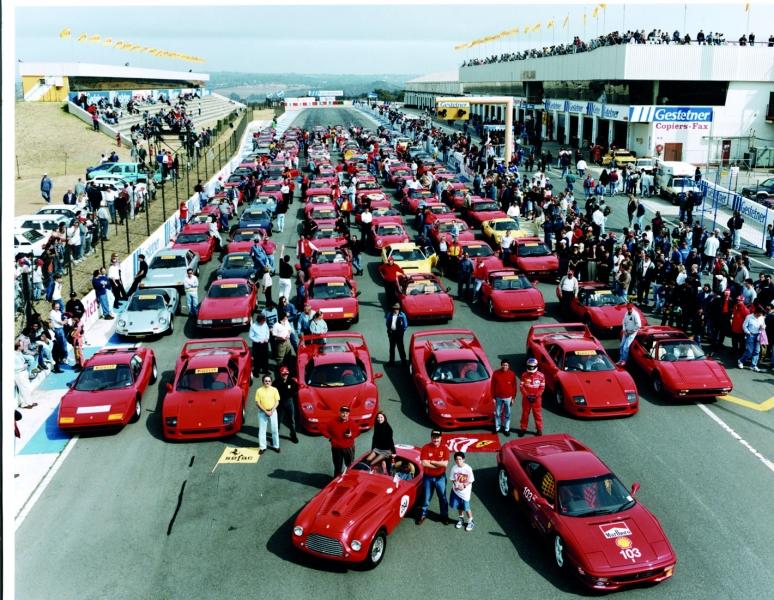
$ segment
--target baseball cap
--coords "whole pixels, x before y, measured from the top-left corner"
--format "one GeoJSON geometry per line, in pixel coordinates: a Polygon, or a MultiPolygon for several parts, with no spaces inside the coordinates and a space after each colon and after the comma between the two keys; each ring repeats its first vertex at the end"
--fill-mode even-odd
{"type": "Polygon", "coordinates": [[[279,372],[281,375],[284,374],[289,374],[289,368],[286,366],[282,366],[281,368],[280,366],[279,372]]]}
{"type": "Polygon", "coordinates": [[[436,438],[440,438],[441,436],[441,432],[438,430],[432,430],[431,433],[431,438],[435,439],[436,438]]]}
{"type": "Polygon", "coordinates": [[[350,412],[350,408],[347,406],[342,406],[341,408],[340,406],[339,412],[344,412],[348,413],[350,412]]]}

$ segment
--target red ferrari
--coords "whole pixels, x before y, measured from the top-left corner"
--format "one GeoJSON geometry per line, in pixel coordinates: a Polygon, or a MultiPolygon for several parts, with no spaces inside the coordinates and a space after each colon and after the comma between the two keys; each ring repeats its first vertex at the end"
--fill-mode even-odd
{"type": "Polygon", "coordinates": [[[499,203],[494,200],[472,196],[470,207],[463,209],[463,216],[467,223],[473,228],[481,228],[484,222],[492,219],[508,217],[502,210],[499,203]]]}
{"type": "Polygon", "coordinates": [[[712,398],[730,393],[734,387],[723,365],[706,356],[700,346],[682,331],[671,327],[661,326],[641,327],[630,347],[630,355],[632,362],[648,376],[655,392],[672,399],[683,398],[712,398]]]}
{"type": "Polygon", "coordinates": [[[227,244],[226,253],[246,252],[250,252],[253,245],[253,241],[256,237],[263,241],[265,234],[265,230],[258,228],[241,228],[233,231],[231,235],[231,241],[227,244]]]}
{"type": "Polygon", "coordinates": [[[539,317],[545,313],[545,302],[541,292],[533,283],[524,276],[511,269],[501,268],[489,271],[486,279],[483,283],[481,289],[481,301],[490,316],[496,318],[539,317]]]}
{"type": "Polygon", "coordinates": [[[411,372],[418,395],[430,420],[438,426],[445,429],[480,427],[492,427],[494,411],[494,402],[491,391],[492,368],[478,339],[472,331],[464,329],[440,329],[420,332],[412,334],[409,348],[411,372]]]}
{"type": "MultiPolygon", "coordinates": [[[[592,282],[579,283],[579,292],[577,297],[571,299],[569,306],[573,318],[584,322],[592,330],[600,334],[614,335],[621,330],[623,317],[626,312],[627,298],[621,295],[617,295],[607,284],[592,282]]],[[[633,309],[639,314],[643,327],[648,325],[647,319],[637,306],[633,309]]],[[[561,293],[557,285],[556,291],[557,297],[561,299],[561,293]]]]}
{"type": "Polygon", "coordinates": [[[362,457],[309,501],[296,518],[292,532],[292,544],[299,550],[314,556],[341,562],[362,563],[371,568],[376,567],[383,559],[386,549],[386,539],[422,494],[422,470],[419,450],[413,447],[396,444],[396,454],[395,461],[388,471],[370,468],[362,457]]]}
{"type": "Polygon", "coordinates": [[[154,353],[148,346],[112,346],[100,350],[89,359],[75,380],[68,385],[69,389],[64,395],[60,402],[57,421],[59,428],[64,430],[119,426],[139,420],[142,412],[142,397],[148,386],[157,380],[158,373],[154,353]]]}
{"type": "Polygon", "coordinates": [[[212,281],[206,295],[199,308],[197,319],[197,326],[200,330],[208,330],[245,327],[249,326],[250,317],[256,305],[256,287],[249,279],[239,278],[226,278],[212,281]]]}
{"type": "Polygon", "coordinates": [[[510,256],[510,263],[515,266],[518,270],[528,276],[544,277],[549,276],[555,276],[559,268],[559,262],[557,256],[538,238],[514,238],[510,256]]]}
{"type": "Polygon", "coordinates": [[[209,228],[207,224],[189,224],[184,226],[176,238],[172,248],[177,249],[184,249],[191,250],[197,253],[201,264],[211,260],[215,247],[215,238],[210,236],[208,232],[209,228]]]}
{"type": "Polygon", "coordinates": [[[545,375],[546,395],[553,395],[557,405],[576,417],[589,418],[599,418],[617,416],[629,416],[638,413],[638,392],[632,376],[621,367],[614,364],[599,341],[593,337],[586,326],[580,323],[535,325],[530,328],[526,343],[527,355],[537,359],[540,371],[545,375]]]}
{"type": "Polygon", "coordinates": [[[630,491],[588,447],[566,434],[554,434],[535,439],[521,439],[508,442],[497,452],[498,487],[502,497],[511,498],[525,512],[532,526],[551,546],[555,563],[559,570],[577,577],[585,586],[597,590],[613,591],[628,586],[660,582],[672,577],[677,560],[676,555],[658,519],[634,498],[640,485],[635,482],[630,491]]]}
{"type": "Polygon", "coordinates": [[[457,240],[466,241],[475,241],[475,235],[465,222],[453,215],[444,215],[436,218],[432,224],[429,233],[433,245],[437,248],[442,235],[445,235],[448,242],[450,243],[456,231],[457,240]]]}
{"type": "Polygon", "coordinates": [[[252,379],[252,358],[246,342],[239,337],[186,342],[176,363],[174,383],[168,383],[162,407],[163,436],[167,439],[192,439],[221,437],[233,434],[240,430],[245,421],[245,407],[252,379]]]}
{"type": "Polygon", "coordinates": [[[435,274],[415,273],[404,276],[399,276],[395,294],[410,323],[422,320],[439,320],[447,322],[454,317],[454,303],[448,289],[435,274]]]}
{"type": "Polygon", "coordinates": [[[315,278],[306,283],[306,296],[313,309],[322,311],[325,319],[329,324],[340,323],[347,325],[359,322],[359,309],[357,297],[361,294],[357,292],[355,280],[338,276],[326,276],[315,278]]]}
{"type": "Polygon", "coordinates": [[[340,407],[345,404],[351,408],[351,421],[363,432],[373,426],[379,403],[379,393],[375,381],[383,375],[373,372],[369,350],[362,335],[358,333],[328,333],[322,335],[304,335],[299,345],[297,359],[299,382],[298,403],[302,425],[309,433],[320,433],[322,428],[338,416],[340,407]]]}
{"type": "Polygon", "coordinates": [[[384,217],[380,218],[378,223],[372,225],[369,232],[369,236],[372,246],[379,252],[384,246],[397,243],[409,243],[410,239],[404,227],[400,216],[395,216],[390,218],[384,217]]]}
{"type": "Polygon", "coordinates": [[[342,277],[349,280],[353,278],[351,263],[345,255],[343,250],[334,248],[330,248],[321,250],[314,255],[312,264],[308,267],[308,278],[313,279],[320,277],[342,277]]]}

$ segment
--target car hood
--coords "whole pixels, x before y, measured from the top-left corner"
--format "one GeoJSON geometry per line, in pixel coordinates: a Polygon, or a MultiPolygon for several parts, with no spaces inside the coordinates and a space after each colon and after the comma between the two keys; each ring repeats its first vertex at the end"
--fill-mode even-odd
{"type": "Polygon", "coordinates": [[[358,308],[358,303],[356,298],[341,298],[337,299],[324,300],[316,299],[309,299],[309,303],[314,310],[319,310],[323,312],[324,317],[331,318],[338,318],[343,316],[343,313],[351,313],[354,315],[358,308]]]}
{"type": "MultiPolygon", "coordinates": [[[[589,307],[588,310],[591,315],[594,322],[597,326],[607,328],[620,328],[622,325],[622,321],[626,311],[626,304],[620,305],[596,307],[589,307]]],[[[646,317],[638,310],[643,327],[648,325],[646,317]]]]}
{"type": "Polygon", "coordinates": [[[186,268],[181,267],[170,269],[150,269],[141,284],[141,287],[169,287],[183,284],[183,281],[186,275],[186,268]]]}
{"type": "Polygon", "coordinates": [[[135,396],[135,390],[131,387],[125,388],[91,392],[71,389],[67,391],[60,401],[60,413],[73,414],[78,414],[79,409],[85,409],[93,413],[99,413],[122,412],[126,410],[129,404],[134,402],[135,396]]]}
{"type": "Polygon", "coordinates": [[[227,253],[245,252],[249,252],[254,244],[250,239],[245,241],[232,241],[227,244],[227,253]]]}
{"type": "Polygon", "coordinates": [[[129,330],[137,329],[140,330],[159,325],[159,319],[162,317],[169,318],[168,310],[163,309],[156,310],[134,311],[127,311],[119,316],[119,320],[124,320],[126,323],[125,327],[129,330]]]}
{"type": "Polygon", "coordinates": [[[508,307],[513,309],[526,308],[545,305],[543,297],[540,291],[534,288],[519,290],[495,290],[492,295],[495,303],[499,306],[508,307]]]}
{"type": "Polygon", "coordinates": [[[319,277],[338,276],[344,277],[348,279],[352,279],[352,270],[351,263],[347,262],[342,263],[334,263],[314,264],[309,266],[309,279],[314,279],[319,277]]]}
{"type": "Polygon", "coordinates": [[[576,551],[576,557],[584,562],[584,566],[596,573],[601,569],[635,569],[659,563],[675,562],[674,552],[660,525],[653,515],[637,503],[632,509],[614,515],[591,517],[562,517],[562,527],[566,538],[572,539],[572,544],[576,551]],[[633,560],[622,555],[622,549],[638,549],[641,555],[633,560]]]}
{"type": "Polygon", "coordinates": [[[302,397],[299,398],[299,405],[310,401],[314,407],[315,415],[321,422],[331,420],[337,415],[340,407],[346,404],[350,406],[353,415],[359,416],[364,413],[375,412],[378,407],[366,408],[364,402],[369,399],[376,399],[379,392],[373,383],[366,382],[358,385],[335,387],[304,387],[302,397]]]}
{"type": "Polygon", "coordinates": [[[471,215],[471,219],[480,224],[486,221],[499,218],[505,218],[507,215],[501,211],[475,211],[470,213],[471,215]]]}
{"type": "Polygon", "coordinates": [[[249,315],[250,307],[249,296],[235,298],[205,298],[200,307],[198,319],[219,319],[240,317],[249,315]]]}
{"type": "Polygon", "coordinates": [[[517,257],[516,264],[519,269],[528,271],[535,270],[555,270],[559,268],[558,258],[552,254],[548,256],[534,257],[517,257]]]}
{"type": "Polygon", "coordinates": [[[687,361],[669,362],[661,361],[659,364],[662,371],[671,378],[672,381],[679,385],[683,384],[690,387],[700,387],[704,384],[707,387],[731,387],[731,382],[724,368],[719,364],[712,360],[696,360],[694,361],[687,361]]]}
{"type": "Polygon", "coordinates": [[[177,427],[181,429],[190,429],[218,427],[223,426],[223,413],[228,412],[238,413],[241,409],[241,391],[239,387],[235,387],[223,390],[215,390],[207,392],[171,392],[164,398],[163,411],[163,417],[176,416],[178,420],[177,427]]]}
{"type": "Polygon", "coordinates": [[[403,309],[407,312],[415,313],[418,312],[443,312],[451,310],[453,306],[452,300],[448,294],[440,293],[424,294],[414,296],[408,295],[402,298],[403,309]]]}
{"type": "MultiPolygon", "coordinates": [[[[572,396],[583,395],[588,407],[611,407],[628,405],[624,391],[637,391],[634,381],[628,373],[620,369],[608,371],[586,372],[562,372],[560,379],[567,395],[572,396]]],[[[566,401],[572,402],[571,396],[566,401]]]]}
{"type": "Polygon", "coordinates": [[[445,412],[449,410],[461,412],[465,414],[490,414],[493,410],[493,402],[491,394],[491,380],[487,379],[478,382],[451,384],[444,384],[437,382],[432,383],[443,393],[443,399],[447,402],[447,407],[439,410],[445,412]]]}

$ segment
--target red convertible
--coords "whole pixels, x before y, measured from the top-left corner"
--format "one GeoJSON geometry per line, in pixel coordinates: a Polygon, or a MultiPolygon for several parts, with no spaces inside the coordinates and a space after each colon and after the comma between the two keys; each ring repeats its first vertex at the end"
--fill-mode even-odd
{"type": "Polygon", "coordinates": [[[550,544],[555,563],[560,570],[579,578],[583,585],[596,590],[613,591],[627,586],[661,582],[672,577],[677,560],[676,555],[658,519],[634,498],[640,485],[635,482],[629,490],[589,448],[567,434],[552,434],[536,439],[521,439],[508,442],[497,452],[498,487],[502,497],[511,498],[525,512],[532,526],[550,544]]]}
{"type": "Polygon", "coordinates": [[[398,216],[388,218],[384,217],[380,218],[378,223],[372,225],[369,232],[369,236],[372,247],[380,251],[384,246],[396,243],[409,243],[410,239],[402,223],[402,218],[398,216]]]}
{"type": "Polygon", "coordinates": [[[504,218],[508,216],[501,209],[499,203],[493,200],[474,196],[471,200],[471,205],[463,210],[463,216],[466,221],[471,227],[481,229],[483,222],[498,218],[504,218]]]}
{"type": "Polygon", "coordinates": [[[239,431],[244,423],[246,403],[252,381],[252,358],[246,342],[240,338],[224,338],[187,342],[183,347],[176,363],[174,383],[168,383],[162,407],[163,436],[167,439],[196,439],[228,436],[239,431]]]}
{"type": "Polygon", "coordinates": [[[553,395],[558,407],[563,408],[575,417],[594,418],[632,415],[638,413],[638,392],[632,376],[621,367],[614,364],[599,341],[593,337],[586,326],[580,323],[535,325],[530,328],[526,344],[527,355],[537,359],[540,371],[545,375],[547,396],[553,395]]]}
{"type": "Polygon", "coordinates": [[[217,279],[211,283],[206,295],[199,308],[197,319],[197,327],[201,330],[223,329],[249,326],[250,317],[256,305],[256,287],[249,279],[240,278],[217,279]]]}
{"type": "Polygon", "coordinates": [[[362,563],[371,568],[376,567],[383,559],[386,549],[386,538],[392,532],[409,510],[422,495],[422,471],[419,449],[396,444],[396,454],[395,461],[389,472],[370,468],[362,457],[309,501],[296,518],[292,532],[292,544],[299,550],[314,556],[347,563],[362,563]]]}
{"type": "Polygon", "coordinates": [[[559,269],[559,261],[556,255],[538,238],[527,237],[529,238],[514,238],[510,256],[510,263],[516,267],[519,271],[529,276],[555,276],[559,269]]]}
{"type": "Polygon", "coordinates": [[[155,383],[158,373],[154,353],[148,346],[115,346],[101,349],[89,359],[76,379],[68,384],[69,390],[65,393],[60,402],[57,421],[59,428],[64,430],[103,427],[122,426],[140,419],[142,411],[142,397],[149,384],[155,383]]]}
{"type": "Polygon", "coordinates": [[[351,263],[342,249],[329,248],[321,250],[314,255],[312,264],[308,267],[308,278],[313,279],[320,277],[342,277],[349,280],[352,279],[352,268],[351,263]]]}
{"type": "MultiPolygon", "coordinates": [[[[585,323],[590,329],[600,334],[613,334],[620,333],[623,317],[626,312],[626,308],[628,301],[624,296],[615,294],[607,284],[592,282],[579,283],[579,292],[577,297],[571,299],[569,307],[574,318],[585,323]]],[[[639,314],[642,326],[647,326],[648,322],[645,316],[637,306],[633,309],[639,314]]],[[[561,299],[560,287],[556,286],[557,297],[561,299]]]]}
{"type": "Polygon", "coordinates": [[[328,333],[321,335],[304,335],[299,345],[297,356],[297,365],[299,377],[298,403],[302,425],[309,433],[319,433],[331,421],[338,418],[339,408],[345,404],[351,408],[351,421],[363,432],[373,426],[379,402],[379,393],[374,381],[383,375],[373,372],[369,350],[362,335],[358,333],[328,333]]]}
{"type": "Polygon", "coordinates": [[[325,320],[330,323],[343,323],[347,325],[359,322],[359,309],[357,297],[361,294],[356,290],[356,284],[354,280],[338,276],[327,276],[311,279],[306,284],[308,302],[315,311],[322,311],[325,320]]]}
{"type": "Polygon", "coordinates": [[[184,226],[180,233],[178,234],[172,247],[174,249],[182,249],[191,250],[198,254],[200,263],[207,262],[211,260],[215,247],[215,238],[209,235],[208,231],[210,227],[206,224],[189,224],[184,226]]]}
{"type": "Polygon", "coordinates": [[[634,364],[643,371],[650,380],[654,390],[658,394],[674,399],[681,398],[711,398],[731,393],[733,385],[724,367],[713,359],[706,356],[700,346],[682,331],[671,327],[661,326],[652,326],[640,328],[630,348],[630,356],[634,364]]]}
{"type": "Polygon", "coordinates": [[[530,317],[539,317],[545,313],[545,302],[541,292],[529,279],[512,269],[501,268],[489,271],[480,291],[482,303],[491,317],[507,318],[530,317]]]}
{"type": "Polygon", "coordinates": [[[422,320],[442,320],[447,322],[453,318],[454,312],[454,303],[452,297],[448,294],[449,290],[435,274],[415,273],[404,276],[399,276],[397,283],[396,296],[410,323],[422,320]]]}
{"type": "Polygon", "coordinates": [[[472,331],[464,329],[441,329],[413,333],[409,348],[411,370],[418,395],[430,420],[443,429],[480,427],[492,427],[494,411],[494,402],[491,391],[492,368],[478,339],[472,331]]]}
{"type": "Polygon", "coordinates": [[[440,203],[436,196],[428,189],[422,188],[410,189],[410,188],[406,190],[406,194],[401,202],[400,207],[404,214],[416,214],[418,211],[420,203],[423,202],[427,204],[436,203],[440,203]]]}

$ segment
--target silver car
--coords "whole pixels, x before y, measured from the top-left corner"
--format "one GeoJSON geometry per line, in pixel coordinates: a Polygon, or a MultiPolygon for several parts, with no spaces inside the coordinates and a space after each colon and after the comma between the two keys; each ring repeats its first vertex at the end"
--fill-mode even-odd
{"type": "Polygon", "coordinates": [[[187,275],[187,269],[191,268],[198,276],[199,264],[199,255],[191,250],[183,249],[162,249],[152,258],[147,275],[140,284],[141,289],[162,287],[166,288],[173,287],[182,293],[184,279],[187,275]]]}
{"type": "Polygon", "coordinates": [[[179,294],[174,288],[154,288],[153,289],[141,290],[132,295],[123,311],[118,314],[116,326],[116,333],[122,337],[142,337],[167,333],[171,334],[174,330],[174,318],[179,306],[179,294]]]}

